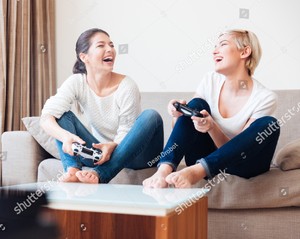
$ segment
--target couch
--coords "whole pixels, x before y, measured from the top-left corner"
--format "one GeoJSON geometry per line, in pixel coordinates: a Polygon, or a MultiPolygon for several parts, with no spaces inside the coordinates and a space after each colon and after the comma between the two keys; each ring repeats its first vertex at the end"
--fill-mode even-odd
{"type": "MultiPolygon", "coordinates": [[[[281,133],[277,148],[269,172],[249,179],[245,179],[232,175],[217,178],[211,183],[211,191],[207,194],[209,199],[208,228],[208,238],[215,239],[239,238],[248,239],[271,238],[275,239],[294,238],[300,238],[300,126],[300,90],[277,90],[279,105],[275,115],[281,122],[281,133]]],[[[62,167],[52,138],[45,135],[38,126],[39,117],[27,117],[23,119],[28,131],[3,132],[2,137],[2,152],[6,152],[6,159],[2,161],[2,186],[40,181],[56,180],[62,167]]],[[[173,98],[190,100],[193,92],[142,92],[142,109],[155,108],[162,116],[164,121],[165,139],[169,136],[171,129],[171,120],[167,113],[166,108],[168,101],[173,98]]],[[[141,184],[143,180],[153,174],[157,168],[149,168],[141,170],[124,169],[109,183],[126,184],[141,184]]],[[[207,181],[203,180],[193,187],[199,187],[207,185],[207,181]]],[[[184,167],[184,162],[182,162],[180,168],[184,167]]]]}

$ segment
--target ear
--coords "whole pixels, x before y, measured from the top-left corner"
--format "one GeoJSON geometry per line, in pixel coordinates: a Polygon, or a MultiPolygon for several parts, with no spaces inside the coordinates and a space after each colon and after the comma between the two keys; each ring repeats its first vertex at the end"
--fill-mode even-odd
{"type": "Polygon", "coordinates": [[[80,58],[82,62],[86,63],[87,61],[87,55],[84,53],[80,53],[79,55],[79,59],[80,58]]]}
{"type": "Polygon", "coordinates": [[[251,50],[250,46],[248,46],[244,47],[244,48],[241,52],[241,58],[244,59],[248,58],[251,54],[252,50],[251,50]]]}

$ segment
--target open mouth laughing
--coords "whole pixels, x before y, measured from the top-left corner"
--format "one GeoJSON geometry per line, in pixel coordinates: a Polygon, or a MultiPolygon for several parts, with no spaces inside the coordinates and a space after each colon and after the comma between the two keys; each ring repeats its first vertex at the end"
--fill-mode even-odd
{"type": "Polygon", "coordinates": [[[111,57],[106,57],[102,60],[105,62],[110,63],[108,62],[113,62],[113,58],[111,57]]]}
{"type": "Polygon", "coordinates": [[[216,63],[220,62],[224,59],[222,57],[218,56],[214,57],[215,64],[216,63]]]}

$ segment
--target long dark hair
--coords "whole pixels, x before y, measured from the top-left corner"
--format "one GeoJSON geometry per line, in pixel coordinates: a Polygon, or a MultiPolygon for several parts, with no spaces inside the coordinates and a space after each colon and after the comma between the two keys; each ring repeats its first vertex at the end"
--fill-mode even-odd
{"type": "Polygon", "coordinates": [[[103,33],[110,37],[109,34],[105,31],[97,28],[93,28],[88,30],[87,30],[80,35],[76,43],[76,49],[75,47],[76,55],[77,59],[73,67],[73,72],[74,74],[79,73],[86,74],[86,68],[84,62],[82,62],[79,56],[80,53],[87,53],[89,48],[90,48],[91,43],[90,40],[96,33],[103,33]]]}

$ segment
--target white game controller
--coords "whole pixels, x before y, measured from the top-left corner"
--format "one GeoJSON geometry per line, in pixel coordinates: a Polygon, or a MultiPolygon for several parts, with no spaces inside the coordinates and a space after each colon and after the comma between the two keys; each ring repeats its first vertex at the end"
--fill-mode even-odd
{"type": "Polygon", "coordinates": [[[85,158],[92,159],[93,159],[94,162],[98,162],[102,157],[102,151],[100,149],[88,148],[87,147],[76,142],[75,141],[72,145],[72,149],[75,155],[80,155],[85,158]]]}

